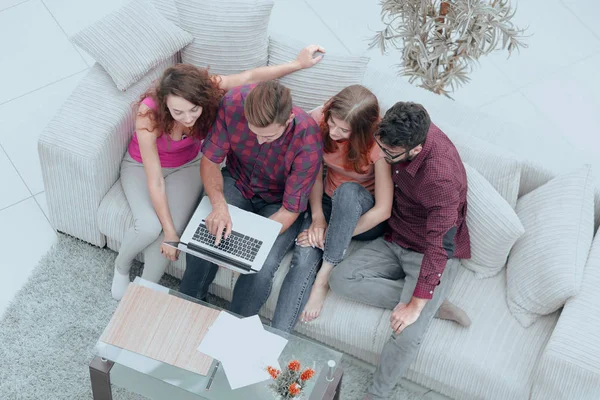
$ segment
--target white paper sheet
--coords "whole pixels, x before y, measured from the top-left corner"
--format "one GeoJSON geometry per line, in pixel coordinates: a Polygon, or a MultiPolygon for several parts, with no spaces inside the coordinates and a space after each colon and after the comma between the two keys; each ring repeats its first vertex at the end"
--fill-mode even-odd
{"type": "Polygon", "coordinates": [[[239,327],[238,322],[240,319],[222,310],[219,315],[207,332],[197,350],[222,362],[227,359],[235,358],[235,352],[236,348],[235,343],[243,336],[238,331],[239,327]]]}
{"type": "Polygon", "coordinates": [[[209,329],[198,350],[220,361],[231,388],[235,389],[271,379],[266,370],[268,365],[281,370],[278,359],[287,344],[287,340],[275,334],[265,331],[258,316],[240,319],[222,311],[209,329]]]}
{"type": "Polygon", "coordinates": [[[258,315],[255,315],[241,320],[246,326],[249,337],[254,348],[261,353],[260,359],[264,361],[269,361],[269,365],[275,367],[274,363],[278,363],[278,359],[286,345],[288,341],[282,337],[273,333],[266,331],[263,326],[258,315]]]}

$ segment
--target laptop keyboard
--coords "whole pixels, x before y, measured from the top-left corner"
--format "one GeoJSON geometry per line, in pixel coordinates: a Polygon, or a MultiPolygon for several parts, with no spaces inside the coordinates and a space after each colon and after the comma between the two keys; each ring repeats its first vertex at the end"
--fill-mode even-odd
{"type": "Polygon", "coordinates": [[[193,237],[193,240],[203,244],[220,250],[244,259],[253,262],[263,242],[237,232],[233,231],[227,239],[222,239],[219,246],[214,246],[216,236],[209,233],[209,232],[205,224],[200,224],[193,237]]]}

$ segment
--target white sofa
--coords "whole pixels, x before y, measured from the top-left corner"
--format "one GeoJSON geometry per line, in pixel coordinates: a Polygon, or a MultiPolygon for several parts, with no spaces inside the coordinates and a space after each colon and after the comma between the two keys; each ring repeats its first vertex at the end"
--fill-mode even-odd
{"type": "MultiPolygon", "coordinates": [[[[468,270],[462,267],[449,299],[466,310],[474,323],[467,330],[443,320],[433,320],[407,378],[455,399],[540,400],[555,399],[600,400],[600,235],[596,235],[584,274],[581,292],[568,300],[563,309],[544,317],[527,329],[518,324],[509,311],[506,300],[506,269],[492,278],[478,279],[468,270]]],[[[57,230],[98,246],[118,250],[125,232],[132,224],[132,215],[119,181],[119,166],[134,128],[132,105],[140,95],[178,57],[173,57],[156,68],[126,92],[119,91],[103,68],[97,64],[92,67],[39,138],[39,150],[51,223],[57,230]],[[72,115],[86,115],[86,118],[73,118],[72,115]]],[[[390,334],[389,311],[351,302],[330,293],[327,299],[321,317],[311,324],[298,324],[298,332],[371,363],[377,363],[380,352],[390,334]]],[[[368,69],[361,83],[370,88],[379,98],[384,110],[396,101],[407,100],[422,103],[429,111],[434,122],[468,132],[483,129],[501,131],[512,127],[410,85],[396,77],[368,69]]],[[[552,175],[547,169],[522,161],[519,198],[551,179],[552,175]]],[[[283,277],[288,270],[291,254],[288,254],[277,273],[272,294],[260,313],[268,319],[272,316],[283,277]]],[[[210,289],[212,293],[230,301],[235,277],[222,268],[210,289]]],[[[462,159],[484,174],[494,173],[495,166],[485,164],[487,145],[465,153],[462,159]]],[[[171,264],[166,272],[181,279],[185,266],[182,256],[180,261],[171,264]]],[[[600,216],[600,206],[597,195],[594,224],[596,230],[600,216]]],[[[353,242],[349,254],[361,244],[353,242]]]]}

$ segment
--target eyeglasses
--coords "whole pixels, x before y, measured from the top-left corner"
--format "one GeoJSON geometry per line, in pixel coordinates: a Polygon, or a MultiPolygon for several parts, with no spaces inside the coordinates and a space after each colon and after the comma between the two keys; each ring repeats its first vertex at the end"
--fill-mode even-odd
{"type": "Polygon", "coordinates": [[[377,139],[376,135],[373,135],[375,141],[379,147],[390,160],[393,161],[410,152],[410,150],[407,150],[399,154],[394,155],[392,154],[386,149],[383,146],[377,139]]]}

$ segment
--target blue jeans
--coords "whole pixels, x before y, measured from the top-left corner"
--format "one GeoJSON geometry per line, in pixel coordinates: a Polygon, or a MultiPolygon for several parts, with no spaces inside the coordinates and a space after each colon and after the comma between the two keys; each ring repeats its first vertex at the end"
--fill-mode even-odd
{"type": "MultiPolygon", "coordinates": [[[[232,312],[245,317],[257,314],[268,298],[271,291],[273,278],[284,256],[293,245],[295,239],[298,235],[302,220],[302,215],[286,231],[278,236],[261,270],[254,274],[241,274],[236,283],[230,308],[232,312]]],[[[209,286],[214,279],[219,267],[211,262],[186,253],[186,269],[180,285],[180,292],[190,296],[205,299],[209,286]]],[[[247,211],[253,212],[265,217],[269,217],[281,208],[281,203],[268,203],[258,196],[246,200],[235,185],[235,181],[227,171],[223,169],[224,195],[227,203],[247,211]]]]}
{"type": "MultiPolygon", "coordinates": [[[[275,328],[288,332],[293,329],[299,317],[301,311],[307,303],[317,272],[322,260],[329,262],[335,266],[342,261],[344,254],[352,239],[366,241],[375,239],[385,232],[387,222],[384,222],[353,238],[352,235],[360,217],[374,206],[375,202],[374,196],[360,184],[348,182],[341,185],[336,189],[332,198],[325,194],[323,196],[323,210],[328,226],[326,233],[324,252],[317,248],[295,246],[292,260],[288,274],[282,285],[272,324],[275,328]]],[[[312,222],[311,213],[306,211],[300,231],[307,230],[312,222]]]]}

